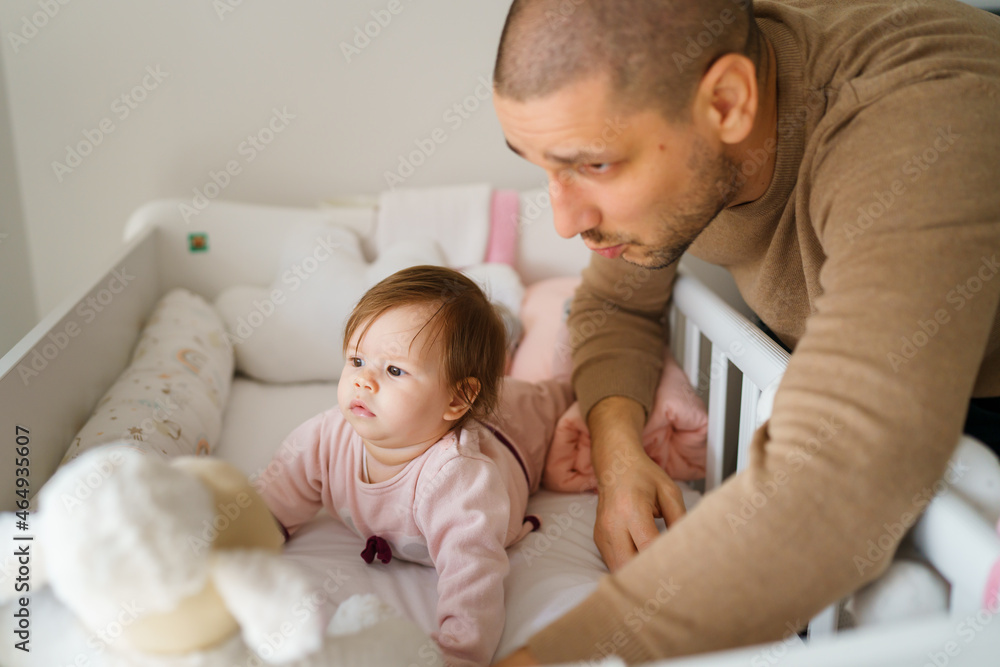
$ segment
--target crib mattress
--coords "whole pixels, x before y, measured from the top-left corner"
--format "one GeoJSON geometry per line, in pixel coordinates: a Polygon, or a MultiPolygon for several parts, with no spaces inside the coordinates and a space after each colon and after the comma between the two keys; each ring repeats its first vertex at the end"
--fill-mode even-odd
{"type": "MultiPolygon", "coordinates": [[[[507,617],[504,631],[496,656],[501,657],[519,647],[534,633],[584,599],[594,589],[601,576],[607,572],[592,538],[597,502],[595,494],[566,494],[542,491],[533,496],[527,510],[541,519],[541,529],[510,548],[511,572],[506,583],[507,617]]],[[[304,566],[312,576],[324,613],[332,613],[340,602],[357,593],[374,593],[429,633],[436,628],[437,577],[435,569],[397,559],[385,564],[376,561],[369,565],[359,557],[365,542],[337,520],[323,513],[298,531],[286,547],[285,556],[304,566]]],[[[226,410],[222,436],[215,452],[250,476],[262,473],[282,439],[299,424],[336,403],[336,383],[316,383],[285,385],[266,384],[237,375],[226,410]]],[[[700,498],[698,493],[681,485],[688,509],[700,498]]]]}

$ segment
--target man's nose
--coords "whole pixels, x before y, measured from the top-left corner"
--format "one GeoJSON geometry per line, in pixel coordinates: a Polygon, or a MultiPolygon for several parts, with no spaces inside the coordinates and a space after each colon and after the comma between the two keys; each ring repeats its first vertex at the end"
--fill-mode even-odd
{"type": "Polygon", "coordinates": [[[549,187],[553,213],[555,229],[560,236],[567,239],[597,227],[600,223],[601,219],[599,211],[579,190],[570,178],[550,178],[549,187]]]}

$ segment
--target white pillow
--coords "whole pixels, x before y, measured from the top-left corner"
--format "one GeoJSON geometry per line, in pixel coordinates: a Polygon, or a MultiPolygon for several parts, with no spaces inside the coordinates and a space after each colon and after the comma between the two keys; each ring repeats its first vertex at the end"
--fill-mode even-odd
{"type": "Polygon", "coordinates": [[[134,350],[130,364],[98,403],[93,413],[65,453],[62,464],[86,451],[114,440],[127,439],[140,451],[169,457],[209,453],[218,441],[221,431],[223,409],[227,402],[234,369],[233,348],[226,336],[223,324],[211,305],[199,296],[179,287],[163,296],[151,314],[134,350]]]}
{"type": "Polygon", "coordinates": [[[236,286],[223,291],[215,302],[234,344],[237,370],[258,380],[275,383],[338,380],[344,363],[342,351],[344,325],[354,306],[368,288],[402,268],[420,264],[443,265],[444,259],[436,243],[430,240],[391,246],[371,265],[364,259],[358,237],[350,230],[336,226],[309,224],[291,232],[283,252],[275,280],[270,287],[236,286]]]}

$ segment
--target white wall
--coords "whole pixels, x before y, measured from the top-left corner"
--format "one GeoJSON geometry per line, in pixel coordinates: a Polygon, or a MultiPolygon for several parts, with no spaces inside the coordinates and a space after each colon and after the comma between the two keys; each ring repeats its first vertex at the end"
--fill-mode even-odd
{"type": "Polygon", "coordinates": [[[490,102],[474,95],[487,96],[496,46],[510,0],[391,0],[265,2],[258,0],[176,0],[160,3],[132,1],[6,0],[0,4],[0,26],[12,129],[39,314],[47,313],[78,281],[96,276],[117,248],[126,217],[143,202],[160,197],[192,197],[231,161],[240,169],[220,196],[239,201],[308,206],[341,193],[376,193],[385,188],[385,176],[438,127],[447,139],[405,183],[411,185],[489,181],[500,187],[528,188],[543,185],[542,173],[507,150],[490,102]],[[373,11],[387,23],[349,63],[341,47],[373,20],[373,11]],[[245,142],[275,119],[274,109],[294,116],[262,151],[245,142]],[[77,163],[66,151],[80,143],[97,145],[77,163]],[[462,103],[476,110],[458,115],[451,107],[462,103]]]}
{"type": "MultiPolygon", "coordinates": [[[[440,128],[445,139],[405,183],[416,185],[489,181],[500,187],[528,188],[543,185],[542,173],[507,151],[491,105],[474,97],[484,93],[509,0],[356,0],[346,1],[178,0],[156,3],[127,0],[6,0],[0,4],[0,30],[9,122],[0,113],[1,233],[8,235],[0,246],[0,353],[64,297],[73,285],[97,275],[120,242],[122,226],[131,211],[151,198],[192,196],[230,163],[239,170],[219,196],[239,201],[308,206],[340,194],[374,194],[386,187],[385,173],[398,170],[400,160],[440,128]],[[277,108],[295,116],[262,152],[243,142],[269,125],[277,108]],[[340,44],[352,42],[366,27],[377,36],[358,43],[361,51],[345,55],[340,44]],[[67,152],[82,143],[81,152],[96,144],[78,163],[67,152]],[[458,116],[452,106],[464,104],[477,110],[458,116]]],[[[716,274],[712,280],[732,296],[732,286],[716,274]]],[[[978,0],[971,4],[997,6],[1000,0],[978,0]]]]}
{"type": "MultiPolygon", "coordinates": [[[[307,206],[343,194],[375,194],[386,187],[385,173],[397,171],[400,159],[441,128],[445,140],[408,179],[407,186],[488,181],[499,187],[528,188],[544,185],[542,172],[509,153],[490,103],[474,96],[484,95],[509,0],[286,0],[175,0],[157,3],[128,0],[4,0],[0,5],[0,30],[9,122],[0,106],[0,196],[3,213],[0,250],[0,354],[77,285],[96,276],[118,247],[125,218],[144,201],[164,197],[192,197],[231,162],[239,170],[219,197],[238,201],[307,206]],[[276,108],[295,116],[259,153],[244,141],[268,126],[276,108]],[[366,26],[378,34],[353,55],[342,52],[366,26]],[[81,144],[98,144],[76,164],[66,153],[81,144]],[[476,110],[461,117],[452,108],[463,103],[476,110]],[[372,11],[388,25],[377,27],[372,11]]],[[[738,300],[728,276],[696,264],[698,272],[734,302],[738,300]]],[[[1000,0],[981,0],[972,4],[997,6],[1000,0]]]]}
{"type": "MultiPolygon", "coordinates": [[[[26,234],[22,210],[18,174],[16,169],[2,67],[0,67],[0,357],[35,324],[37,318],[26,234]]],[[[0,62],[4,57],[4,53],[0,52],[0,62]]]]}

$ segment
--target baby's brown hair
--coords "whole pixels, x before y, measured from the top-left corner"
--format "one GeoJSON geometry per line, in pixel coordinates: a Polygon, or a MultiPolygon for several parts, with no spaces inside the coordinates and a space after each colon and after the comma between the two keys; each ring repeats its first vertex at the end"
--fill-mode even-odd
{"type": "Polygon", "coordinates": [[[382,280],[365,293],[353,310],[346,324],[343,351],[347,354],[350,341],[360,326],[359,342],[376,319],[393,308],[419,304],[438,304],[437,308],[423,328],[430,327],[428,342],[441,335],[444,351],[444,370],[448,386],[457,390],[469,409],[451,428],[459,428],[469,419],[482,419],[494,411],[498,402],[506,361],[506,331],[500,316],[476,283],[457,271],[443,267],[424,265],[404,269],[382,280]],[[478,381],[478,393],[475,384],[467,382],[470,377],[478,381]]]}

